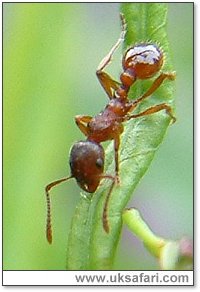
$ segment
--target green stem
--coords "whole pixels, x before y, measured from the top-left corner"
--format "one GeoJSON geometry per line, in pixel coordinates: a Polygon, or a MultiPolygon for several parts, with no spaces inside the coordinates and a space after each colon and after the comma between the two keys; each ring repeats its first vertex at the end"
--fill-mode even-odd
{"type": "Polygon", "coordinates": [[[160,251],[161,249],[164,245],[166,243],[164,239],[154,234],[147,224],[145,222],[141,216],[138,210],[132,208],[130,209],[126,209],[123,213],[123,220],[124,222],[135,235],[139,237],[139,239],[144,242],[143,243],[149,251],[151,253],[155,256],[158,257],[160,256],[160,251]]]}
{"type": "Polygon", "coordinates": [[[193,249],[191,240],[187,238],[183,238],[177,241],[172,240],[168,240],[160,237],[153,233],[153,232],[145,222],[141,216],[138,210],[133,208],[128,209],[124,210],[123,215],[123,220],[125,224],[126,224],[133,234],[137,236],[143,243],[149,252],[158,259],[159,265],[162,270],[192,270],[193,254],[193,249]]]}

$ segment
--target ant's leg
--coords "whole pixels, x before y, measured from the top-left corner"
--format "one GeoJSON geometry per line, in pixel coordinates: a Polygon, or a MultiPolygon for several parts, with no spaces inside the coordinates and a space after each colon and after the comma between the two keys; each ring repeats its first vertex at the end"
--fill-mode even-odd
{"type": "Polygon", "coordinates": [[[136,100],[132,102],[133,108],[131,109],[134,109],[138,103],[139,103],[144,100],[144,99],[148,97],[159,88],[161,84],[162,84],[165,79],[171,80],[171,81],[175,80],[175,72],[170,72],[172,73],[161,73],[154,81],[150,88],[140,97],[136,100]]]}
{"type": "Polygon", "coordinates": [[[143,116],[152,114],[158,112],[162,110],[166,110],[166,113],[170,116],[173,121],[173,124],[176,120],[177,119],[173,116],[172,112],[172,108],[168,105],[164,103],[163,104],[159,104],[151,107],[146,110],[145,111],[138,114],[131,115],[129,116],[125,116],[123,121],[125,121],[129,120],[133,118],[137,118],[143,116]]]}
{"type": "Polygon", "coordinates": [[[97,71],[101,71],[111,62],[112,58],[113,55],[116,50],[123,41],[125,36],[126,30],[126,24],[125,19],[123,15],[124,14],[120,14],[121,23],[122,27],[122,30],[119,38],[116,43],[111,49],[107,55],[103,58],[99,65],[97,69],[97,71]]]}
{"type": "Polygon", "coordinates": [[[103,71],[107,65],[111,62],[113,54],[122,42],[123,42],[126,31],[126,23],[122,13],[120,15],[122,26],[122,30],[119,38],[116,43],[111,49],[107,55],[103,58],[98,67],[96,71],[96,74],[102,86],[110,99],[114,98],[113,97],[113,90],[115,91],[119,87],[120,83],[112,79],[107,73],[103,72],[103,71]]]}
{"type": "Polygon", "coordinates": [[[113,98],[113,91],[116,91],[120,85],[120,83],[114,80],[106,73],[102,71],[96,71],[97,76],[102,86],[107,94],[110,100],[111,99],[113,98]]]}
{"type": "Polygon", "coordinates": [[[79,116],[75,116],[75,121],[77,125],[81,131],[85,136],[88,136],[88,130],[87,125],[90,121],[92,118],[91,116],[87,116],[77,115],[79,116]]]}
{"type": "Polygon", "coordinates": [[[47,240],[51,245],[52,241],[52,235],[51,218],[51,205],[50,196],[49,192],[51,188],[63,182],[68,180],[69,179],[73,177],[71,176],[69,177],[60,179],[49,184],[45,187],[46,196],[47,208],[47,215],[46,232],[46,236],[47,240]]]}

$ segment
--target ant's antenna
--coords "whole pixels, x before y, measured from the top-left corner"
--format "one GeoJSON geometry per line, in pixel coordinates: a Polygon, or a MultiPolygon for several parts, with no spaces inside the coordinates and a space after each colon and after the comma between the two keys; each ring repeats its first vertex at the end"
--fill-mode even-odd
{"type": "Polygon", "coordinates": [[[109,233],[108,215],[107,212],[108,214],[108,205],[111,194],[117,180],[117,177],[114,177],[110,175],[102,175],[101,178],[110,179],[112,180],[112,183],[106,197],[103,210],[102,223],[103,221],[103,227],[107,234],[108,233],[109,233]]]}
{"type": "Polygon", "coordinates": [[[60,179],[51,183],[46,186],[45,190],[46,194],[47,210],[47,215],[46,232],[46,236],[47,240],[49,243],[50,245],[52,242],[52,234],[51,217],[51,205],[50,196],[49,192],[51,188],[67,180],[72,178],[72,176],[66,178],[60,179]]]}

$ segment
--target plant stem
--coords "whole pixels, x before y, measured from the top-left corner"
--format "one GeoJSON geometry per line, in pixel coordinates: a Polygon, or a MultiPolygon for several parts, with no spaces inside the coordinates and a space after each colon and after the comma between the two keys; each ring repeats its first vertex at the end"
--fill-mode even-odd
{"type": "Polygon", "coordinates": [[[138,210],[132,208],[130,209],[126,209],[123,213],[123,219],[124,223],[128,226],[131,231],[143,241],[143,243],[146,247],[154,256],[159,257],[160,253],[160,249],[164,246],[165,242],[166,241],[162,238],[154,234],[147,224],[145,222],[141,216],[138,210]]]}

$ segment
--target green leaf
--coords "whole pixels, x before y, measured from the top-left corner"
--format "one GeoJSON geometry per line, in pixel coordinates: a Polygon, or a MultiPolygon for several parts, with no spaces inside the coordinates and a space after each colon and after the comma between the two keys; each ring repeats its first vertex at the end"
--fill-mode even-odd
{"type": "Polygon", "coordinates": [[[79,203],[75,210],[72,222],[72,226],[71,231],[69,235],[69,238],[67,254],[67,269],[70,270],[85,270],[88,268],[89,264],[89,252],[88,254],[89,246],[90,229],[89,227],[90,223],[89,216],[90,213],[89,210],[91,203],[91,199],[86,197],[82,196],[79,203]]]}
{"type": "MultiPolygon", "coordinates": [[[[71,228],[68,245],[68,259],[67,268],[71,268],[70,262],[74,262],[73,269],[101,269],[106,270],[112,268],[117,247],[120,237],[122,226],[122,212],[133,195],[134,190],[149,167],[155,153],[163,139],[171,120],[164,110],[155,114],[132,120],[126,123],[124,132],[121,136],[121,144],[119,153],[120,161],[120,184],[115,186],[110,199],[108,209],[108,218],[110,229],[109,235],[104,230],[102,224],[102,216],[105,199],[110,185],[110,181],[103,181],[97,192],[94,195],[88,208],[88,212],[85,212],[85,197],[81,197],[78,209],[75,213],[71,228]],[[85,258],[85,264],[81,261],[85,258]],[[83,224],[83,222],[88,222],[88,224],[83,224]]],[[[156,43],[159,43],[165,53],[166,60],[162,71],[167,71],[171,70],[172,66],[170,62],[167,35],[166,31],[167,5],[163,3],[130,3],[121,5],[121,12],[123,13],[127,23],[127,32],[124,43],[124,49],[134,44],[151,40],[156,43]]],[[[138,111],[140,111],[147,108],[152,105],[162,103],[173,104],[173,98],[174,82],[165,81],[163,85],[149,98],[143,102],[138,111]]],[[[147,81],[137,81],[131,90],[129,97],[133,99],[139,97],[149,86],[152,82],[152,79],[147,81]]],[[[113,145],[112,141],[106,150],[106,163],[105,172],[108,174],[114,174],[114,154],[113,145]]]]}

